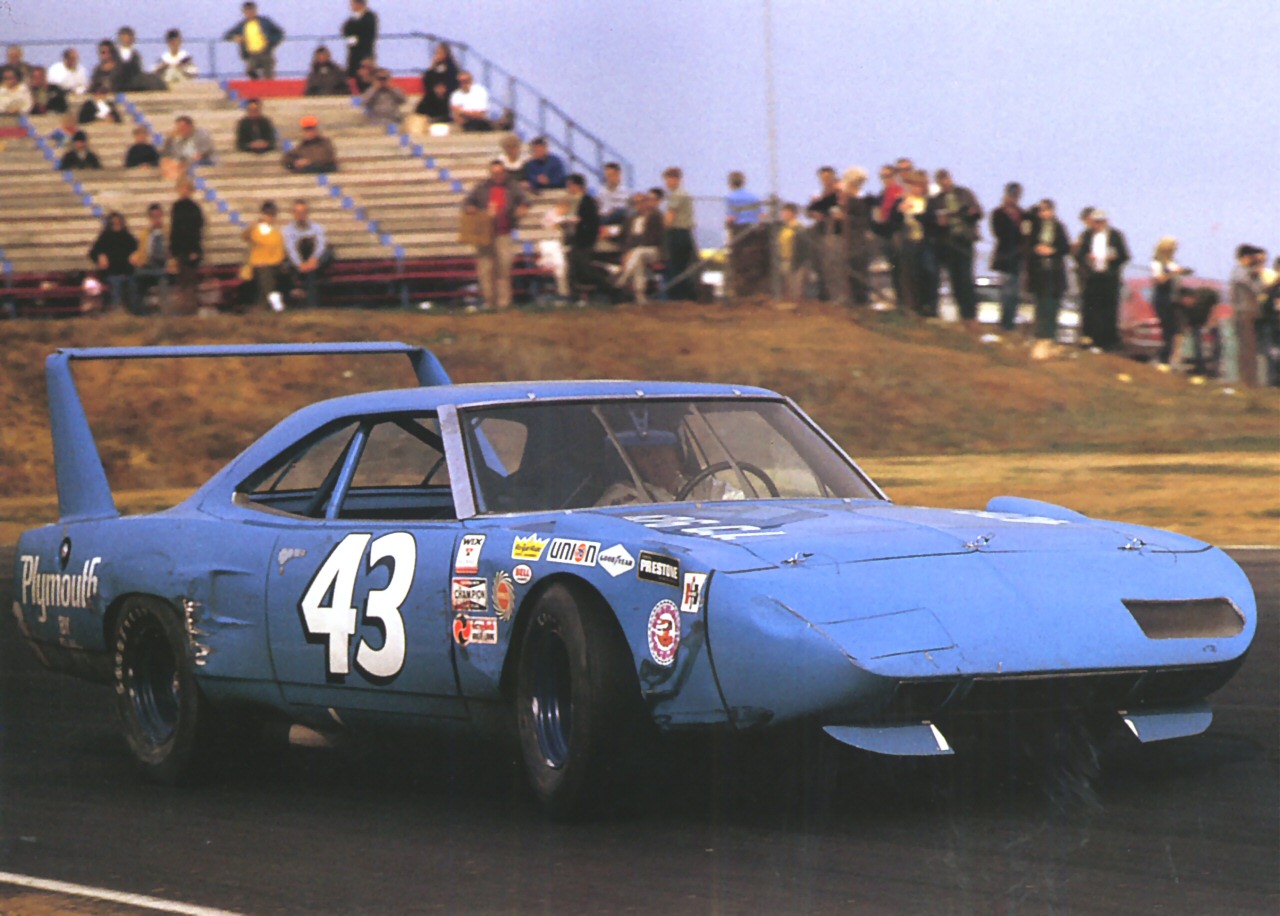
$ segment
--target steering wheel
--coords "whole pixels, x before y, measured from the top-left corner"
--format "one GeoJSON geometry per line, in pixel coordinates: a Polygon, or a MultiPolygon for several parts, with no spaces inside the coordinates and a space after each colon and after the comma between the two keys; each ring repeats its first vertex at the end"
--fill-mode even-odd
{"type": "MultiPolygon", "coordinates": [[[[708,465],[700,470],[688,481],[681,487],[679,492],[676,496],[676,501],[684,501],[699,483],[712,476],[723,471],[733,469],[733,465],[725,460],[708,465]]],[[[778,498],[780,494],[778,489],[770,476],[756,465],[746,462],[738,461],[737,466],[744,474],[748,473],[758,478],[772,498],[778,498]]]]}

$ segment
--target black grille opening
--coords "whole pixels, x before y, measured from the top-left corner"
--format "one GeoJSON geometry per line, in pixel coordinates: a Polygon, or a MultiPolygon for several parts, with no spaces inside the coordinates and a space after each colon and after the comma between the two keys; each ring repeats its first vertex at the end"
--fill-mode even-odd
{"type": "Polygon", "coordinates": [[[1155,639],[1194,638],[1223,638],[1235,636],[1242,632],[1245,624],[1244,616],[1228,598],[1213,598],[1177,600],[1156,600],[1124,599],[1123,603],[1148,638],[1155,639]]]}

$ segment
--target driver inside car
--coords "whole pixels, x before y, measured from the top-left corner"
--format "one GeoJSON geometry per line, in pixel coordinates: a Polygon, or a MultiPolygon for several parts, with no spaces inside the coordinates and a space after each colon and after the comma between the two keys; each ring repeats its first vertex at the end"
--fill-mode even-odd
{"type": "Polygon", "coordinates": [[[667,430],[642,428],[618,432],[614,435],[618,445],[624,450],[636,475],[625,469],[621,478],[610,485],[596,502],[596,506],[613,506],[637,503],[664,503],[687,499],[699,501],[743,500],[743,492],[726,481],[710,475],[698,480],[697,475],[686,476],[683,470],[677,434],[667,430]],[[698,481],[688,493],[684,492],[692,479],[698,481]]]}

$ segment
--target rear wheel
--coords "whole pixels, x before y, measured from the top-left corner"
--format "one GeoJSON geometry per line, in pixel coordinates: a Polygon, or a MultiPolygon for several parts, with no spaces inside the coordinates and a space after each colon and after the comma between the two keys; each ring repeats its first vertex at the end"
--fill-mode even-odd
{"type": "Polygon", "coordinates": [[[118,720],[127,741],[147,778],[167,785],[186,781],[203,761],[212,729],[211,712],[193,676],[187,653],[187,636],[176,612],[161,600],[141,596],[128,599],[115,623],[113,645],[115,706],[118,720]]]}
{"type": "Polygon", "coordinates": [[[558,583],[550,587],[537,603],[520,647],[516,683],[516,716],[524,764],[532,787],[543,808],[554,818],[575,818],[610,807],[634,771],[641,737],[645,730],[634,663],[625,641],[603,607],[558,583]]]}

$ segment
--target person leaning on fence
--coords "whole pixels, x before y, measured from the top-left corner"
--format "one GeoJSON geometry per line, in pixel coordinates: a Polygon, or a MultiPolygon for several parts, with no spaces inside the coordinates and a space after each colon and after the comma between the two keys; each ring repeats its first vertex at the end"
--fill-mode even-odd
{"type": "Polygon", "coordinates": [[[286,259],[285,246],[283,236],[276,224],[277,208],[273,201],[267,201],[262,204],[257,222],[243,230],[242,237],[249,247],[245,273],[241,274],[243,279],[252,279],[255,285],[254,307],[259,310],[269,308],[278,312],[284,310],[284,303],[279,290],[279,272],[286,259]]]}
{"type": "Polygon", "coordinates": [[[299,123],[303,133],[302,139],[282,157],[284,166],[288,171],[312,174],[333,172],[338,169],[337,153],[333,143],[319,133],[319,123],[317,117],[308,115],[301,118],[299,123]]]}
{"type": "Polygon", "coordinates": [[[244,2],[242,6],[242,19],[224,34],[223,39],[235,42],[239,47],[239,51],[245,66],[246,76],[251,79],[273,79],[275,71],[275,50],[284,39],[285,35],[283,29],[268,17],[259,15],[256,2],[244,2]]]}
{"type": "Polygon", "coordinates": [[[460,241],[476,247],[478,281],[485,306],[502,310],[510,308],[512,300],[511,274],[515,253],[515,243],[511,235],[521,217],[528,211],[528,198],[519,184],[508,176],[501,159],[493,159],[489,165],[489,176],[475,185],[463,202],[460,241]]]}
{"type": "Polygon", "coordinates": [[[632,213],[623,225],[622,244],[623,249],[622,270],[616,282],[620,288],[631,287],[636,305],[646,305],[650,266],[660,260],[664,234],[663,220],[659,208],[662,192],[655,188],[648,192],[637,193],[633,198],[632,213]]]}

